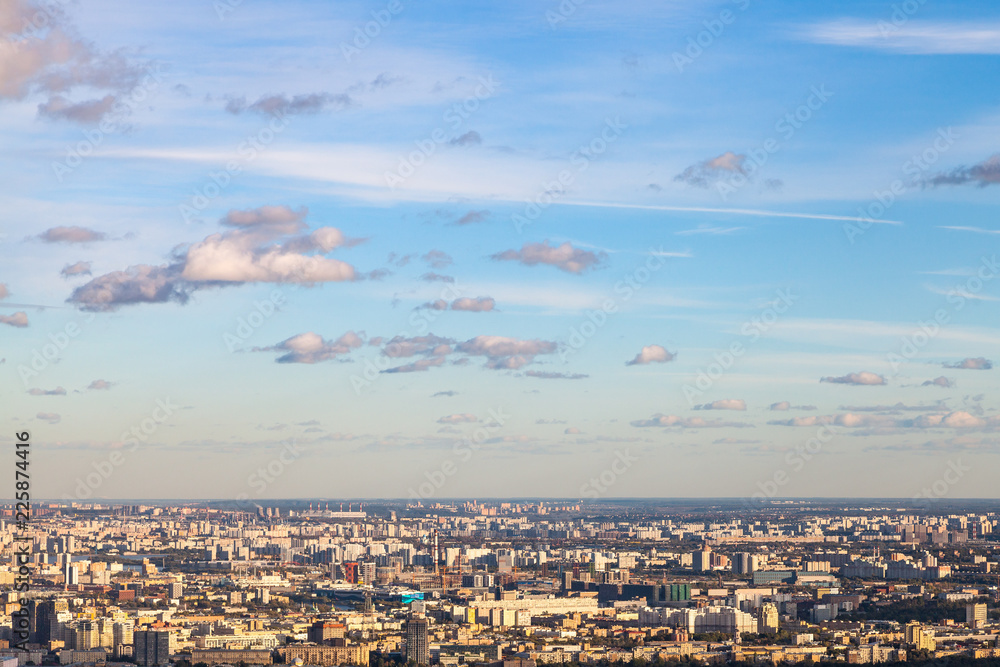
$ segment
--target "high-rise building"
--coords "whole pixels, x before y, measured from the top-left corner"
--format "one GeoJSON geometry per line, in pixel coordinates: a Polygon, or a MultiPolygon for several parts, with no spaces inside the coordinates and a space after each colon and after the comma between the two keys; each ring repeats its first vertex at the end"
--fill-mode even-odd
{"type": "Polygon", "coordinates": [[[75,644],[74,648],[77,650],[89,650],[100,646],[99,637],[95,623],[91,621],[83,621],[76,627],[75,644]]]}
{"type": "Polygon", "coordinates": [[[327,640],[338,638],[344,638],[346,627],[342,624],[323,621],[317,621],[312,624],[307,633],[308,641],[318,643],[322,643],[327,640]]]}
{"type": "Polygon", "coordinates": [[[748,574],[753,571],[751,554],[743,552],[734,554],[732,561],[732,571],[736,574],[748,574]]]}
{"type": "Polygon", "coordinates": [[[49,642],[51,638],[50,629],[51,620],[54,616],[56,611],[54,600],[43,600],[29,599],[27,605],[27,609],[29,625],[29,641],[35,643],[43,644],[49,642]]]}
{"type": "Polygon", "coordinates": [[[692,566],[695,571],[709,571],[712,569],[711,560],[712,555],[711,548],[706,544],[702,550],[695,552],[692,556],[692,566]]]}
{"type": "Polygon", "coordinates": [[[114,623],[113,628],[113,634],[112,645],[116,654],[121,655],[121,646],[131,646],[134,642],[134,622],[131,620],[123,620],[114,623]]]}
{"type": "Polygon", "coordinates": [[[773,603],[769,602],[764,604],[759,608],[758,619],[758,632],[761,634],[777,634],[779,627],[779,616],[777,606],[773,603]]]}
{"type": "Polygon", "coordinates": [[[414,614],[407,620],[406,633],[406,659],[420,665],[428,665],[430,661],[428,642],[428,622],[426,618],[423,614],[414,614]]]}
{"type": "Polygon", "coordinates": [[[987,605],[984,603],[975,603],[966,605],[966,621],[969,626],[973,628],[978,628],[985,624],[987,619],[987,605]]]}
{"type": "Polygon", "coordinates": [[[170,659],[171,647],[171,634],[166,631],[135,631],[134,636],[134,657],[139,667],[157,667],[167,665],[170,659]]]}

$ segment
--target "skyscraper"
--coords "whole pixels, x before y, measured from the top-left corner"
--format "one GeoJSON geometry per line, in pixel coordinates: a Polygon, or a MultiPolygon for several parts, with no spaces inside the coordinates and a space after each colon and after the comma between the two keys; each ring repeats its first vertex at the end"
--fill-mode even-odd
{"type": "Polygon", "coordinates": [[[408,662],[413,662],[419,665],[425,665],[429,664],[428,633],[428,622],[426,618],[423,614],[413,614],[408,620],[406,630],[406,658],[408,662]]]}
{"type": "Polygon", "coordinates": [[[769,602],[764,604],[759,608],[758,623],[758,632],[761,634],[774,634],[778,632],[779,628],[779,615],[777,607],[774,603],[769,602]]]}
{"type": "Polygon", "coordinates": [[[170,633],[166,631],[137,631],[133,633],[134,639],[134,657],[139,667],[155,667],[167,665],[170,658],[170,633]]]}

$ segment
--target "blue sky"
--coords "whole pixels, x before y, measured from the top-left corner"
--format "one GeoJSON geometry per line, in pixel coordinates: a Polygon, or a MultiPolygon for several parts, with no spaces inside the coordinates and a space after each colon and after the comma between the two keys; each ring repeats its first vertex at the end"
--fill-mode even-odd
{"type": "Polygon", "coordinates": [[[989,3],[646,2],[468,3],[191,1],[155,6],[99,0],[39,4],[20,0],[0,9],[0,104],[5,200],[0,330],[9,428],[33,433],[36,495],[58,498],[274,497],[657,496],[991,496],[1000,443],[993,363],[997,353],[996,195],[1000,180],[996,67],[1000,16],[989,3]],[[957,465],[960,479],[932,486],[957,465]]]}

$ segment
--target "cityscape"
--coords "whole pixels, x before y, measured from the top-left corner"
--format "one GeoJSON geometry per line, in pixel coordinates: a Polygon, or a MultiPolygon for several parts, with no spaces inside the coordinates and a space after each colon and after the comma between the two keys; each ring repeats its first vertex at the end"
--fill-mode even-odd
{"type": "MultiPolygon", "coordinates": [[[[605,503],[524,499],[519,501],[398,502],[289,501],[240,509],[231,502],[155,503],[38,503],[23,564],[31,591],[5,593],[4,664],[266,665],[481,665],[524,667],[548,664],[687,664],[835,662],[862,664],[1000,658],[1000,505],[989,502],[952,503],[926,511],[875,500],[862,503],[778,501],[740,512],[731,501],[620,501],[605,503]]],[[[3,584],[12,585],[20,570],[15,566],[0,572],[3,584]]]]}
{"type": "Polygon", "coordinates": [[[937,667],[1000,667],[1000,222],[1000,2],[960,0],[503,0],[0,0],[0,452],[0,667],[774,667],[799,663],[937,667]]]}

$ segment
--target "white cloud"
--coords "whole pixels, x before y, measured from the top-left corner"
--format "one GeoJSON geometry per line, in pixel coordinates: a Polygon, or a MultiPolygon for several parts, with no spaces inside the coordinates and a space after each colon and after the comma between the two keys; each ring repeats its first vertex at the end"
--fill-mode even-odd
{"type": "Polygon", "coordinates": [[[527,266],[542,264],[553,266],[569,273],[579,274],[601,264],[606,257],[605,253],[596,253],[573,247],[571,243],[565,242],[557,246],[551,245],[547,241],[540,243],[525,243],[520,250],[509,250],[492,255],[492,259],[500,261],[516,261],[527,266]]]}
{"type": "Polygon", "coordinates": [[[319,334],[308,332],[296,335],[268,348],[255,348],[255,351],[277,351],[286,353],[276,359],[277,363],[303,363],[310,364],[333,359],[341,355],[345,355],[362,346],[363,341],[360,335],[352,331],[348,331],[337,339],[332,341],[323,339],[319,334]]]}
{"type": "Polygon", "coordinates": [[[801,27],[797,33],[802,40],[823,44],[867,48],[911,54],[1000,54],[1000,24],[984,22],[934,22],[911,19],[901,26],[885,20],[842,19],[801,27]]]}
{"type": "Polygon", "coordinates": [[[883,385],[887,384],[886,378],[878,374],[866,371],[856,373],[852,373],[842,376],[829,376],[821,378],[819,382],[855,385],[883,385]]]}
{"type": "Polygon", "coordinates": [[[677,355],[670,352],[660,345],[653,344],[653,345],[644,346],[638,354],[630,361],[625,365],[643,365],[653,363],[665,363],[674,360],[677,355]]]}

